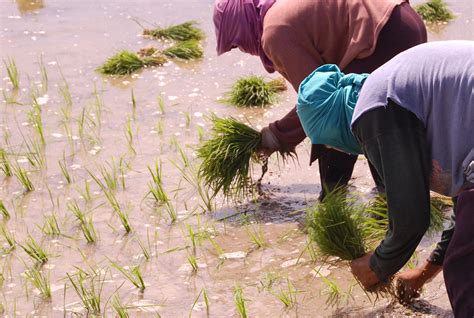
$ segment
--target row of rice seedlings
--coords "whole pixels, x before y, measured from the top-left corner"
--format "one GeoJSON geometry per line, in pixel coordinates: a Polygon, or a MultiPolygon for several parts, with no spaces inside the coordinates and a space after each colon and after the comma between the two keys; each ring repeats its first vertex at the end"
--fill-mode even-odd
{"type": "Polygon", "coordinates": [[[1,251],[5,254],[7,254],[14,250],[16,247],[16,241],[12,232],[8,229],[6,225],[2,223],[0,223],[0,237],[2,237],[5,242],[7,246],[6,249],[4,246],[1,251]]]}
{"type": "Polygon", "coordinates": [[[41,296],[46,299],[51,298],[52,293],[49,272],[46,276],[39,268],[34,266],[24,272],[26,279],[30,281],[33,286],[38,289],[41,296]]]}
{"type": "Polygon", "coordinates": [[[281,289],[277,292],[273,292],[273,294],[276,298],[282,302],[286,309],[291,309],[295,307],[297,303],[297,295],[298,291],[294,286],[288,278],[287,280],[287,284],[286,289],[281,289]]]}
{"type": "Polygon", "coordinates": [[[112,299],[111,305],[115,312],[117,317],[120,318],[129,318],[128,308],[124,305],[122,303],[119,296],[116,293],[112,299]]]}
{"type": "Polygon", "coordinates": [[[111,261],[110,261],[112,266],[122,273],[125,278],[137,288],[141,291],[144,291],[146,287],[141,270],[139,266],[134,266],[129,270],[126,268],[121,266],[115,262],[111,261]]]}
{"type": "Polygon", "coordinates": [[[16,165],[13,169],[15,177],[25,190],[25,192],[30,192],[35,190],[35,187],[32,182],[29,176],[29,172],[28,172],[23,168],[18,165],[16,165]]]}
{"type": "Polygon", "coordinates": [[[136,152],[133,143],[134,136],[133,135],[133,130],[132,130],[130,117],[131,116],[127,115],[127,119],[125,127],[125,135],[129,149],[135,156],[136,152]]]}
{"type": "Polygon", "coordinates": [[[206,309],[206,313],[208,317],[210,308],[209,303],[209,298],[207,292],[207,291],[204,287],[199,293],[195,299],[192,306],[189,314],[189,318],[191,318],[193,310],[201,296],[202,294],[203,301],[205,305],[206,309]]]}
{"type": "Polygon", "coordinates": [[[7,71],[8,77],[12,85],[14,90],[18,90],[19,88],[19,73],[14,59],[9,57],[7,61],[3,60],[3,62],[7,71]]]}
{"type": "Polygon", "coordinates": [[[63,156],[62,160],[58,160],[58,164],[60,168],[61,172],[64,177],[64,178],[68,185],[73,183],[73,178],[70,172],[69,171],[67,162],[66,161],[65,154],[63,151],[63,156]]]}
{"type": "Polygon", "coordinates": [[[251,162],[258,163],[263,163],[257,154],[257,150],[261,142],[261,133],[249,126],[231,117],[222,119],[213,114],[210,119],[213,125],[210,139],[202,143],[197,150],[197,157],[203,160],[199,169],[199,175],[206,187],[212,191],[212,198],[221,191],[226,198],[230,198],[239,199],[246,196],[253,188],[251,180],[251,162]]]}
{"type": "Polygon", "coordinates": [[[28,237],[24,243],[19,245],[25,252],[25,253],[29,255],[32,260],[41,265],[42,264],[46,263],[48,260],[48,254],[44,248],[29,234],[28,233],[28,237]]]}
{"type": "Polygon", "coordinates": [[[257,230],[254,226],[250,226],[246,228],[247,234],[249,236],[250,240],[254,245],[257,248],[263,248],[267,246],[267,241],[265,240],[263,230],[261,225],[259,225],[257,230]]]}
{"type": "Polygon", "coordinates": [[[9,158],[9,156],[6,150],[2,148],[0,148],[0,172],[1,170],[3,174],[8,177],[12,176],[13,174],[14,173],[12,164],[9,158]]]}
{"type": "Polygon", "coordinates": [[[242,288],[238,285],[237,284],[234,288],[233,299],[234,299],[234,303],[238,313],[241,318],[246,318],[248,317],[246,307],[246,300],[244,297],[242,288]]]}
{"type": "Polygon", "coordinates": [[[53,212],[51,215],[49,215],[45,216],[44,222],[42,227],[40,228],[42,232],[46,235],[51,236],[60,236],[62,233],[59,218],[57,214],[53,212]]]}
{"type": "Polygon", "coordinates": [[[203,31],[195,26],[198,24],[194,21],[188,21],[183,23],[164,28],[144,29],[143,35],[150,36],[159,39],[169,39],[177,41],[200,40],[204,38],[205,35],[203,31]]]}
{"type": "Polygon", "coordinates": [[[44,134],[44,130],[42,120],[42,110],[34,93],[32,96],[32,109],[28,112],[27,117],[28,115],[28,119],[34,128],[41,141],[42,145],[45,145],[46,143],[44,134]]]}
{"type": "Polygon", "coordinates": [[[79,268],[77,273],[73,275],[67,273],[68,279],[83,305],[88,312],[92,316],[101,314],[102,292],[104,284],[104,280],[102,277],[101,271],[90,272],[86,272],[79,268]]]}
{"type": "Polygon", "coordinates": [[[284,80],[278,79],[266,82],[263,77],[251,75],[253,76],[243,77],[238,79],[229,92],[226,93],[224,101],[236,106],[243,107],[257,106],[262,107],[272,104],[277,100],[277,93],[286,89],[286,86],[284,80]]]}
{"type": "Polygon", "coordinates": [[[454,19],[454,15],[443,0],[429,0],[428,2],[415,6],[416,12],[420,15],[422,19],[428,23],[432,24],[437,23],[445,23],[449,22],[454,19]]]}
{"type": "Polygon", "coordinates": [[[166,58],[160,54],[151,56],[141,57],[137,54],[129,51],[124,50],[119,52],[113,56],[107,59],[105,63],[96,70],[102,74],[111,75],[129,75],[141,69],[146,66],[162,65],[166,62],[166,58]]]}
{"type": "Polygon", "coordinates": [[[3,200],[0,199],[0,214],[4,217],[2,218],[8,219],[10,218],[10,214],[5,205],[3,201],[3,200]]]}
{"type": "Polygon", "coordinates": [[[176,58],[184,60],[189,60],[202,58],[204,53],[202,48],[199,42],[195,40],[189,40],[187,41],[179,42],[163,50],[162,53],[166,56],[172,58],[176,58]]]}

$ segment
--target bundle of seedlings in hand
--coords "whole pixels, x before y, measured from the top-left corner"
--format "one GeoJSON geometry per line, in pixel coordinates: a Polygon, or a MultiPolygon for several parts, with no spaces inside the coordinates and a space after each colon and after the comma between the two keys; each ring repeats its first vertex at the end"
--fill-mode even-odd
{"type": "Polygon", "coordinates": [[[454,16],[446,4],[441,0],[430,0],[423,4],[415,6],[416,12],[420,15],[422,19],[428,23],[432,24],[437,23],[446,23],[454,19],[454,16]]]}
{"type": "Polygon", "coordinates": [[[221,190],[225,197],[240,198],[246,195],[252,187],[251,176],[249,175],[251,162],[262,163],[262,161],[257,154],[257,150],[261,142],[261,133],[231,117],[223,119],[214,115],[210,118],[213,124],[211,139],[208,140],[201,144],[197,151],[197,155],[202,161],[201,165],[198,172],[204,183],[208,187],[213,191],[213,197],[221,190]]]}
{"type": "Polygon", "coordinates": [[[197,40],[186,40],[188,41],[179,42],[170,47],[163,50],[162,53],[166,56],[173,58],[176,58],[184,60],[189,60],[201,58],[203,55],[203,50],[197,40]]]}
{"type": "Polygon", "coordinates": [[[242,77],[232,86],[231,91],[226,94],[225,102],[241,107],[257,106],[262,107],[269,105],[276,101],[277,94],[276,93],[286,89],[286,86],[284,80],[273,80],[266,82],[262,77],[256,76],[251,76],[247,77],[242,77]]]}
{"type": "Polygon", "coordinates": [[[155,38],[164,39],[169,39],[178,41],[199,40],[204,39],[204,32],[200,29],[196,27],[197,22],[193,21],[189,21],[181,24],[176,25],[165,28],[150,29],[146,29],[143,31],[143,35],[147,35],[155,38]]]}
{"type": "Polygon", "coordinates": [[[161,65],[165,63],[166,59],[161,55],[153,56],[149,56],[141,58],[136,53],[124,50],[109,58],[102,66],[97,69],[100,73],[110,75],[128,75],[133,73],[137,71],[146,66],[150,66],[161,65]]]}

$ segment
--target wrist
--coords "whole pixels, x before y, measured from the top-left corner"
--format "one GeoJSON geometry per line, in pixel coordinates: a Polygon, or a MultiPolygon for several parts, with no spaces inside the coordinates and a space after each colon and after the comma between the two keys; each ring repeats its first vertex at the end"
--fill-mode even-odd
{"type": "Polygon", "coordinates": [[[442,271],[442,265],[440,265],[433,263],[428,260],[426,260],[421,269],[422,270],[422,274],[421,276],[424,282],[426,282],[430,281],[438,274],[442,271]]]}

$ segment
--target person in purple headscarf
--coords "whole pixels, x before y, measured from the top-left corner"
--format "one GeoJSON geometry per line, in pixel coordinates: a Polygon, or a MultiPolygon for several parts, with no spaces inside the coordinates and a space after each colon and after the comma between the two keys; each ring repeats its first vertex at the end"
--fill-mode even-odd
{"type": "MultiPolygon", "coordinates": [[[[405,0],[216,0],[213,17],[217,41],[217,53],[220,55],[235,48],[249,54],[259,56],[265,69],[271,73],[276,71],[288,80],[296,91],[303,79],[323,64],[335,64],[345,73],[370,73],[399,53],[427,41],[427,32],[422,20],[405,0]]],[[[312,145],[310,164],[319,158],[319,169],[322,187],[320,199],[324,198],[325,189],[332,190],[339,186],[346,186],[351,177],[357,156],[345,153],[319,145],[312,145]]],[[[295,151],[295,147],[306,138],[294,106],[287,115],[262,129],[263,140],[261,151],[268,154],[278,151],[295,151]]],[[[443,239],[435,250],[426,264],[416,275],[406,276],[407,287],[416,286],[415,290],[440,271],[446,247],[453,232],[443,232],[443,239]]],[[[383,183],[376,171],[369,163],[378,190],[384,192],[383,183]]]]}

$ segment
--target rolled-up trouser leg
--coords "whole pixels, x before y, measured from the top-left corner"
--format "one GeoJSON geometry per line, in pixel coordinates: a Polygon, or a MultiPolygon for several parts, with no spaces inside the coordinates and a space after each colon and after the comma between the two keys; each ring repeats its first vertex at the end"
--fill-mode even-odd
{"type": "Polygon", "coordinates": [[[319,158],[319,169],[322,188],[320,196],[320,200],[323,200],[326,193],[326,191],[331,191],[340,186],[345,187],[350,180],[357,159],[357,155],[350,155],[330,148],[329,150],[323,153],[319,158]]]}
{"type": "Polygon", "coordinates": [[[443,270],[445,282],[448,294],[455,317],[474,317],[474,188],[461,192],[457,200],[456,215],[456,226],[452,237],[445,255],[443,270]]]}

